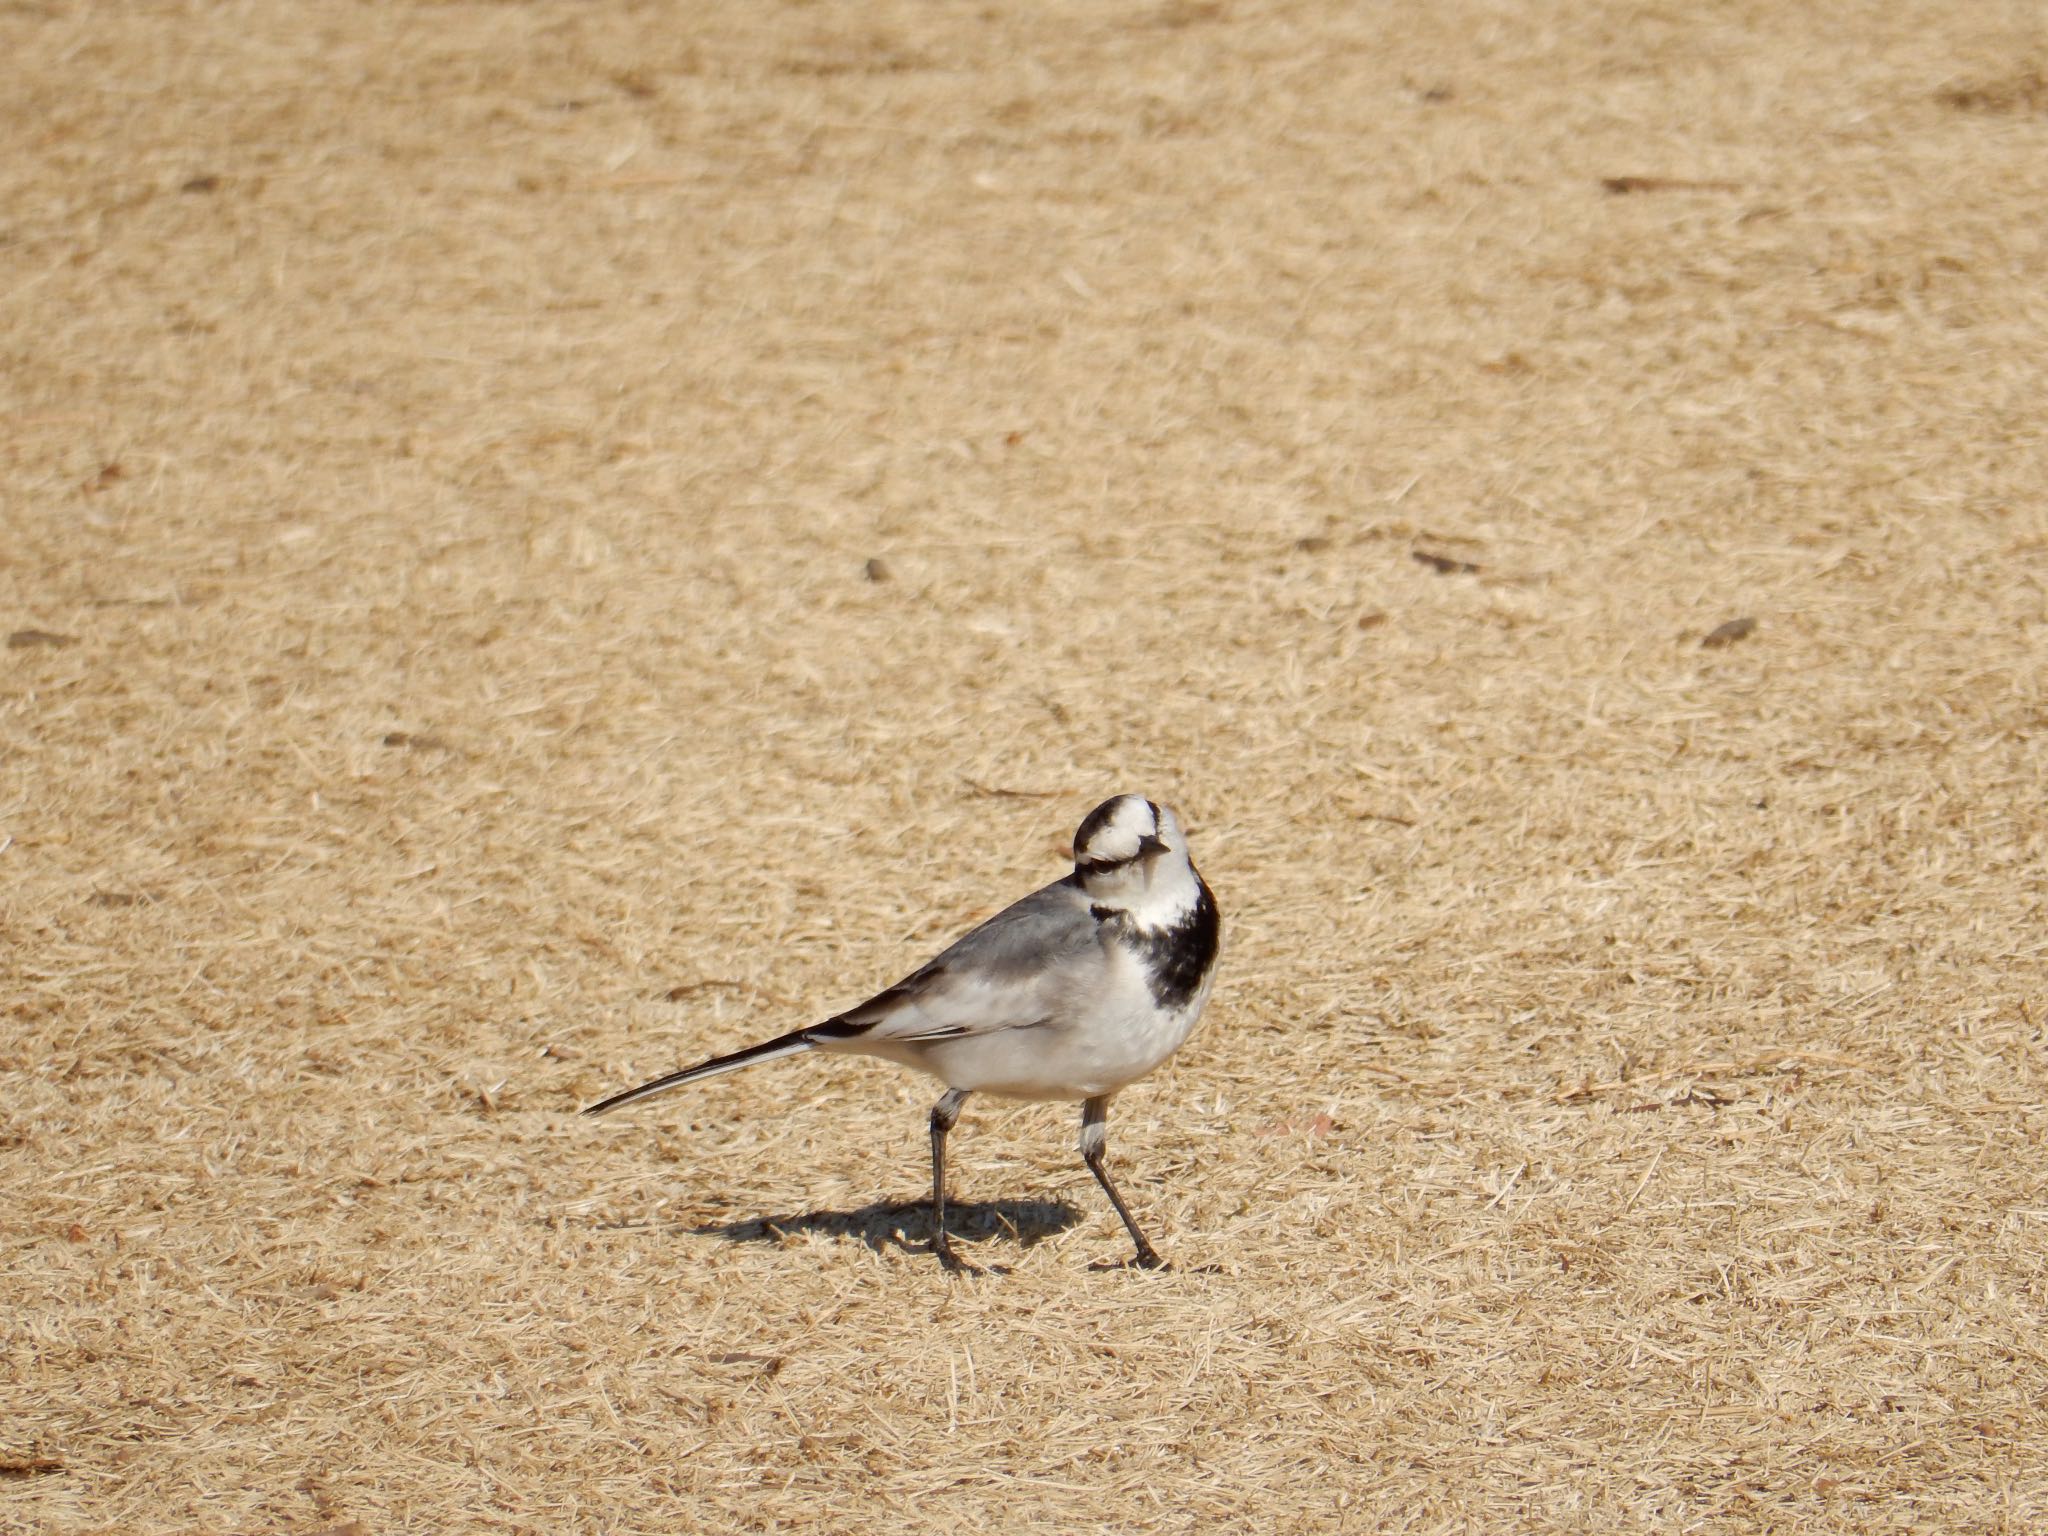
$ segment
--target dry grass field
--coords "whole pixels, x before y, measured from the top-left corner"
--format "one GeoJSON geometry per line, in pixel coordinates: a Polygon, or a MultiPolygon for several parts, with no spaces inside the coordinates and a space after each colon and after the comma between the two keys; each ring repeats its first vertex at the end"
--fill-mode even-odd
{"type": "Polygon", "coordinates": [[[2048,27],[2035,0],[1047,4],[15,0],[0,10],[0,1531],[48,1533],[731,1532],[2041,1532],[2048,1511],[2048,27]],[[863,1060],[782,1060],[598,1122],[573,1111],[646,1075],[810,1021],[896,978],[981,914],[1057,875],[1081,814],[1124,788],[1176,803],[1226,914],[1226,972],[1191,1045],[1117,1102],[1111,1163],[1173,1271],[1114,1270],[1128,1242],[1076,1155],[1073,1109],[973,1101],[952,1144],[962,1252],[999,1273],[951,1278],[927,1254],[926,1080],[863,1060]]]}

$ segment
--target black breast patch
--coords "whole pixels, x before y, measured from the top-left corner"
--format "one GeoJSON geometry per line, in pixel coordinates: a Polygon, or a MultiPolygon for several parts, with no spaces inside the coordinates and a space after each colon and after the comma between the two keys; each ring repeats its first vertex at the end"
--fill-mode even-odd
{"type": "Polygon", "coordinates": [[[1220,941],[1220,915],[1211,891],[1197,874],[1197,903],[1177,925],[1151,932],[1135,931],[1127,927],[1120,937],[1144,962],[1152,997],[1163,1009],[1177,1009],[1189,1003],[1198,991],[1215,960],[1220,941]]]}

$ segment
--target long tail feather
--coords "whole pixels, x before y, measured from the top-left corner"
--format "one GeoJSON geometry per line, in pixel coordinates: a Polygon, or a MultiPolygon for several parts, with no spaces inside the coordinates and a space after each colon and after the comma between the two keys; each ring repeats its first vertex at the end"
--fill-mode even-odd
{"type": "Polygon", "coordinates": [[[736,1070],[756,1063],[813,1049],[812,1030],[805,1029],[680,1070],[616,1094],[586,1108],[583,1113],[595,1115],[610,1111],[694,1081],[736,1070]]]}

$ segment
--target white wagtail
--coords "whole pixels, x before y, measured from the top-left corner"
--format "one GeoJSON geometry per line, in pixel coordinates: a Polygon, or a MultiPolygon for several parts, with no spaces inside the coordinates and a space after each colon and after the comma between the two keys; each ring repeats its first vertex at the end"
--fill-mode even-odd
{"type": "Polygon", "coordinates": [[[667,1075],[594,1104],[584,1112],[599,1114],[688,1083],[767,1060],[813,1050],[874,1055],[931,1073],[948,1086],[930,1113],[935,1254],[948,1269],[968,1269],[953,1253],[945,1226],[944,1144],[969,1094],[982,1091],[1025,1100],[1083,1102],[1080,1154],[1129,1230],[1142,1268],[1162,1264],[1105,1170],[1106,1115],[1113,1094],[1157,1067],[1188,1038],[1210,994],[1220,949],[1220,918],[1213,895],[1191,862],[1182,828],[1172,809],[1129,793],[1104,802],[1085,818],[1074,837],[1075,870],[982,923],[908,977],[850,1010],[757,1045],[667,1075]]]}

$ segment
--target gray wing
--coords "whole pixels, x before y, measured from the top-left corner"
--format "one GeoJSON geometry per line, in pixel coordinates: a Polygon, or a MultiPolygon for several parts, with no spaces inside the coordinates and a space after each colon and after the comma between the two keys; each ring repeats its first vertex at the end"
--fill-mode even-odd
{"type": "Polygon", "coordinates": [[[1072,876],[1036,891],[976,927],[910,976],[808,1033],[838,1039],[938,1040],[1039,1024],[1061,1012],[1062,1000],[1071,995],[1077,968],[1102,962],[1101,939],[1086,895],[1072,876]]]}

